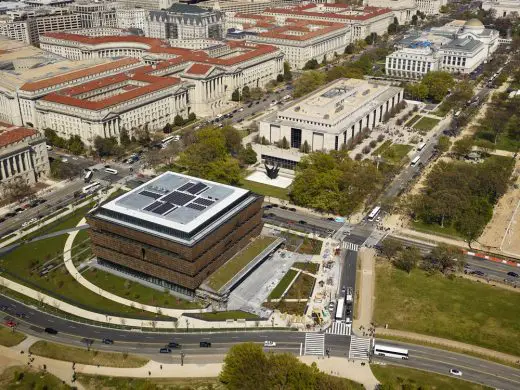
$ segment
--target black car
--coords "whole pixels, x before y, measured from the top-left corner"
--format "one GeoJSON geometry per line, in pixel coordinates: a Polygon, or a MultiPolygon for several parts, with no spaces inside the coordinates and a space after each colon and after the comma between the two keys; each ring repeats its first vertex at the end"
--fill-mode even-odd
{"type": "Polygon", "coordinates": [[[296,212],[297,211],[296,208],[292,207],[288,209],[289,211],[296,212]]]}
{"type": "Polygon", "coordinates": [[[179,348],[182,346],[178,343],[174,342],[169,342],[168,345],[169,348],[179,348]]]}
{"type": "Polygon", "coordinates": [[[200,345],[201,348],[210,348],[211,346],[211,342],[205,341],[201,341],[199,345],[200,345]]]}
{"type": "Polygon", "coordinates": [[[172,353],[172,350],[170,348],[164,347],[166,348],[161,348],[159,352],[164,354],[167,353],[172,353]]]}
{"type": "Polygon", "coordinates": [[[476,270],[471,273],[471,274],[479,276],[483,276],[485,275],[483,271],[477,270],[476,270]]]}
{"type": "Polygon", "coordinates": [[[7,218],[15,216],[17,214],[14,212],[10,212],[6,214],[5,213],[5,217],[7,217],[7,218]]]}
{"type": "Polygon", "coordinates": [[[515,272],[511,271],[507,273],[507,275],[513,277],[518,278],[519,276],[519,274],[515,272]]]}
{"type": "Polygon", "coordinates": [[[58,334],[58,331],[52,328],[48,327],[44,329],[45,332],[50,334],[54,335],[58,334]]]}
{"type": "Polygon", "coordinates": [[[303,220],[299,220],[301,221],[298,221],[298,223],[303,225],[307,224],[307,222],[303,220]]]}
{"type": "Polygon", "coordinates": [[[103,344],[111,345],[115,343],[114,342],[112,339],[104,338],[102,341],[103,344]]]}

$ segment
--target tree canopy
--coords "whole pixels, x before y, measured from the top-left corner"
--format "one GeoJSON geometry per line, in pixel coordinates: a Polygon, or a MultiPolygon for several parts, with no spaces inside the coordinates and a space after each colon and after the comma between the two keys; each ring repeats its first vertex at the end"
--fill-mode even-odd
{"type": "Polygon", "coordinates": [[[297,204],[323,211],[331,212],[343,215],[348,215],[358,209],[366,198],[380,188],[382,177],[372,162],[367,160],[363,161],[356,161],[349,159],[347,151],[332,151],[328,153],[315,152],[303,157],[296,169],[296,174],[290,195],[292,200],[297,204]]]}
{"type": "Polygon", "coordinates": [[[419,100],[430,99],[437,102],[441,101],[455,85],[454,77],[450,73],[442,71],[427,72],[420,82],[408,84],[406,87],[406,92],[414,98],[419,100]]]}

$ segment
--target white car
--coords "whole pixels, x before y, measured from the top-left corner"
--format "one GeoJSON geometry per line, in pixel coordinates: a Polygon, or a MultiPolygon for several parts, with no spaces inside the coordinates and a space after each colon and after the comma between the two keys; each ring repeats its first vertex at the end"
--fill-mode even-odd
{"type": "Polygon", "coordinates": [[[276,345],[276,343],[272,341],[265,341],[264,343],[264,347],[275,347],[276,345]]]}
{"type": "Polygon", "coordinates": [[[462,376],[462,372],[460,370],[452,368],[451,370],[450,368],[450,374],[456,376],[462,376]]]}
{"type": "Polygon", "coordinates": [[[238,111],[240,112],[244,111],[244,109],[242,106],[238,111]]]}
{"type": "Polygon", "coordinates": [[[69,161],[68,160],[67,158],[62,158],[61,161],[65,163],[69,161]]]}

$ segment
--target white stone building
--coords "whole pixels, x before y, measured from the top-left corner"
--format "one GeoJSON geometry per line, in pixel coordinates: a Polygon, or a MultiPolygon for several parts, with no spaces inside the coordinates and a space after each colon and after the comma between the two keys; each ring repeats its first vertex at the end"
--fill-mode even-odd
{"type": "Polygon", "coordinates": [[[32,185],[39,181],[48,175],[50,170],[49,162],[45,140],[43,136],[34,129],[15,126],[0,122],[0,194],[4,185],[10,183],[15,180],[20,180],[24,183],[32,185]]]}
{"type": "Polygon", "coordinates": [[[90,28],[90,29],[106,27],[117,27],[116,14],[116,10],[122,6],[116,2],[110,2],[100,1],[98,2],[76,2],[71,5],[70,8],[73,13],[80,15],[81,23],[81,28],[90,28]]]}
{"type": "MultiPolygon", "coordinates": [[[[265,9],[275,7],[285,7],[296,6],[300,4],[301,0],[209,0],[196,4],[202,8],[220,10],[223,12],[238,12],[260,15],[265,9]]],[[[319,3],[324,1],[315,1],[319,3]]]]}
{"type": "Polygon", "coordinates": [[[404,24],[409,23],[412,19],[413,15],[417,14],[418,7],[416,1],[412,0],[364,0],[364,5],[374,7],[383,8],[387,8],[391,9],[394,16],[400,24],[404,24]]]}
{"type": "Polygon", "coordinates": [[[520,14],[520,0],[484,0],[481,6],[483,10],[495,10],[495,17],[518,17],[520,14]]]}
{"type": "Polygon", "coordinates": [[[147,22],[148,10],[141,8],[118,8],[116,11],[116,25],[118,28],[125,29],[134,28],[142,30],[144,34],[146,28],[147,22]]]}
{"type": "MultiPolygon", "coordinates": [[[[289,142],[291,150],[299,150],[306,141],[311,151],[332,150],[339,150],[342,144],[346,144],[365,128],[372,129],[383,120],[384,115],[403,99],[403,88],[356,79],[339,79],[324,86],[307,97],[295,101],[260,122],[259,136],[264,137],[271,143],[280,142],[284,138],[289,142]]],[[[271,162],[277,162],[286,167],[290,166],[289,162],[280,161],[280,156],[271,156],[264,154],[261,159],[271,162]]],[[[293,160],[292,153],[288,153],[286,159],[293,160]]]]}
{"type": "Polygon", "coordinates": [[[438,15],[440,12],[441,7],[447,5],[448,1],[449,0],[415,0],[416,3],[419,11],[427,15],[438,15]]]}
{"type": "Polygon", "coordinates": [[[418,79],[424,76],[427,72],[439,70],[439,54],[430,47],[407,47],[394,52],[387,56],[385,68],[387,75],[402,78],[418,79]]]}

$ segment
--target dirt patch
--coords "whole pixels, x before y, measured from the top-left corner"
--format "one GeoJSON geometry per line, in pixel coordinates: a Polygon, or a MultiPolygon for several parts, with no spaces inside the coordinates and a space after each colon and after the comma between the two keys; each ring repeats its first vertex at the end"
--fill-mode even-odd
{"type": "Polygon", "coordinates": [[[515,254],[520,254],[520,240],[514,238],[520,237],[520,181],[517,176],[520,174],[520,160],[517,160],[513,174],[514,177],[517,177],[515,184],[517,188],[511,186],[506,193],[499,201],[494,210],[493,216],[491,220],[487,225],[478,241],[481,245],[490,250],[497,249],[501,250],[506,253],[515,254]]]}

